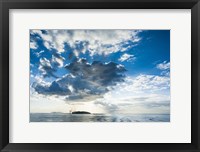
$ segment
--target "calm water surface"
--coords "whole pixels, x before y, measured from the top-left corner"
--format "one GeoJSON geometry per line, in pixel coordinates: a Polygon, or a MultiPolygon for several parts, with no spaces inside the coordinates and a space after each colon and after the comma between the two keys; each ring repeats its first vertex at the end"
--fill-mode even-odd
{"type": "Polygon", "coordinates": [[[116,115],[98,114],[78,114],[60,113],[31,113],[30,116],[30,122],[170,122],[170,115],[168,114],[143,114],[121,115],[116,115]]]}

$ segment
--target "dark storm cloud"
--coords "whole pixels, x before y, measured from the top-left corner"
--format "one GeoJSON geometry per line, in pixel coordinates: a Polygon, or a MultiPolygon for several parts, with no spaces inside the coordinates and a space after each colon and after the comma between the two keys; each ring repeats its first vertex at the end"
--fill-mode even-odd
{"type": "Polygon", "coordinates": [[[126,71],[124,67],[113,62],[110,62],[106,64],[102,63],[99,61],[95,61],[91,64],[87,63],[88,62],[84,59],[79,59],[74,62],[69,64],[70,65],[65,66],[66,69],[75,76],[80,76],[84,79],[88,81],[94,82],[100,85],[106,86],[115,84],[117,82],[122,81],[124,76],[122,73],[126,71]]]}
{"type": "Polygon", "coordinates": [[[37,93],[48,95],[48,94],[53,95],[51,94],[60,95],[68,95],[67,99],[71,100],[75,100],[84,98],[85,96],[92,95],[100,95],[107,92],[108,90],[107,86],[113,86],[118,82],[123,81],[124,77],[123,72],[125,72],[126,71],[124,67],[113,62],[112,62],[105,64],[98,61],[94,61],[94,62],[90,64],[84,59],[79,59],[65,66],[65,67],[69,72],[71,74],[68,74],[54,81],[49,85],[45,85],[37,83],[34,84],[33,87],[37,93]]]}
{"type": "Polygon", "coordinates": [[[65,95],[70,93],[70,90],[67,88],[62,87],[55,81],[53,82],[49,85],[46,85],[38,83],[33,83],[32,86],[35,90],[37,93],[47,95],[59,95],[57,94],[61,95],[65,95]]]}

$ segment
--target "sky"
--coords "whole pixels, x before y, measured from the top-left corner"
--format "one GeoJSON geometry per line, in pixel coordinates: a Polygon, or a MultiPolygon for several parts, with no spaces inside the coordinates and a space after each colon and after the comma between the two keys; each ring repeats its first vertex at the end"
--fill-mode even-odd
{"type": "Polygon", "coordinates": [[[170,114],[170,30],[80,30],[50,30],[30,30],[30,112],[35,113],[63,112],[68,113],[71,111],[88,111],[92,113],[121,114],[170,114]]]}

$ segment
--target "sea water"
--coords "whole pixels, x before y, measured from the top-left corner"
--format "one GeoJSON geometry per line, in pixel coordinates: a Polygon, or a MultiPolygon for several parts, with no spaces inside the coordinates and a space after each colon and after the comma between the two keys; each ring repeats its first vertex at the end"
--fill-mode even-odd
{"type": "Polygon", "coordinates": [[[170,115],[168,114],[111,114],[113,115],[105,114],[79,114],[61,113],[31,113],[30,116],[30,122],[170,122],[170,115]]]}

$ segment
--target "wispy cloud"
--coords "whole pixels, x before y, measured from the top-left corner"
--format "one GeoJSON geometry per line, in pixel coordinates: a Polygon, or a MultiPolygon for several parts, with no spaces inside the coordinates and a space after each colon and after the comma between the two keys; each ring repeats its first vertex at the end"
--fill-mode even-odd
{"type": "Polygon", "coordinates": [[[34,54],[38,57],[40,57],[42,53],[46,52],[43,50],[39,52],[34,52],[34,54]]]}
{"type": "Polygon", "coordinates": [[[123,112],[130,113],[169,113],[169,105],[170,101],[169,90],[169,78],[165,77],[166,76],[146,75],[140,75],[136,77],[130,77],[126,78],[124,82],[120,83],[119,83],[103,96],[103,98],[96,99],[95,104],[99,105],[104,108],[104,110],[108,112],[112,112],[123,113],[123,112]],[[161,92],[164,91],[164,93],[161,92]]]}
{"type": "Polygon", "coordinates": [[[135,56],[130,54],[124,53],[119,59],[119,61],[124,62],[124,61],[129,62],[133,61],[137,58],[135,56]]]}
{"type": "Polygon", "coordinates": [[[156,67],[161,70],[166,70],[170,68],[170,62],[164,61],[164,62],[157,64],[157,66],[156,67]]]}
{"type": "Polygon", "coordinates": [[[163,62],[158,64],[157,63],[156,68],[162,71],[161,72],[160,74],[166,76],[168,76],[169,78],[170,74],[170,62],[165,61],[163,62]]]}

